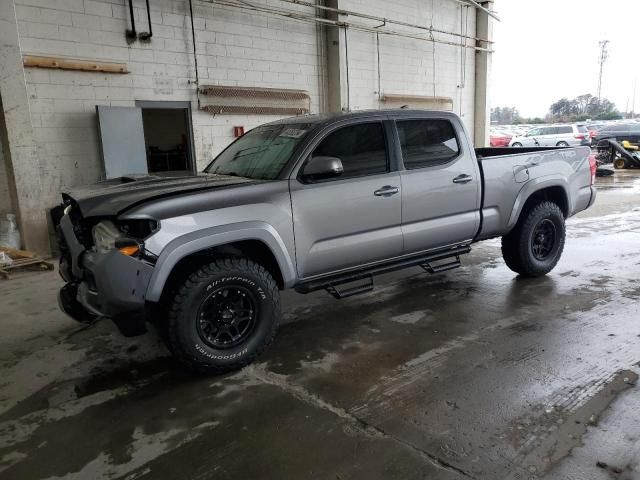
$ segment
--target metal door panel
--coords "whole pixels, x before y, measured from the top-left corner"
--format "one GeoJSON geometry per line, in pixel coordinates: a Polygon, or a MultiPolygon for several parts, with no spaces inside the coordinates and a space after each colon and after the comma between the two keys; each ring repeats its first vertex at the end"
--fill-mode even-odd
{"type": "Polygon", "coordinates": [[[97,105],[96,107],[105,173],[107,179],[134,174],[148,174],[148,169],[141,108],[135,107],[114,107],[97,105]]]}
{"type": "Polygon", "coordinates": [[[406,254],[469,241],[473,238],[479,226],[479,198],[480,180],[478,170],[473,168],[470,159],[463,155],[457,161],[444,165],[402,172],[403,202],[403,235],[406,254]],[[460,175],[472,175],[472,180],[467,183],[453,183],[453,179],[460,175]]]}
{"type": "Polygon", "coordinates": [[[295,180],[291,180],[291,189],[298,275],[303,279],[401,255],[403,249],[401,223],[401,191],[400,177],[397,171],[385,174],[305,185],[295,180]],[[385,186],[399,187],[398,195],[378,196],[373,193],[385,186]]]}

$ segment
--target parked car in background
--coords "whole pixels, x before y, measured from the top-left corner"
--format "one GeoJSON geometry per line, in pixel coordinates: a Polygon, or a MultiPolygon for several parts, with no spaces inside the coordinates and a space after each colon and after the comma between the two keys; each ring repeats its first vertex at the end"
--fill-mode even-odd
{"type": "Polygon", "coordinates": [[[593,138],[594,145],[603,140],[610,139],[616,139],[620,141],[626,140],[632,143],[640,143],[640,123],[618,123],[616,124],[609,125],[599,130],[593,138]]]}
{"type": "Polygon", "coordinates": [[[567,124],[565,125],[556,125],[534,128],[522,136],[513,137],[509,145],[513,147],[546,146],[587,146],[591,145],[591,139],[585,125],[577,124],[567,124]]]}
{"type": "Polygon", "coordinates": [[[502,130],[492,130],[490,133],[490,147],[504,147],[508,146],[513,136],[513,135],[509,133],[502,130]]]}
{"type": "Polygon", "coordinates": [[[602,129],[607,127],[609,125],[604,123],[602,124],[591,124],[587,125],[587,129],[589,133],[589,134],[592,139],[597,135],[598,131],[602,130],[602,129]]]}

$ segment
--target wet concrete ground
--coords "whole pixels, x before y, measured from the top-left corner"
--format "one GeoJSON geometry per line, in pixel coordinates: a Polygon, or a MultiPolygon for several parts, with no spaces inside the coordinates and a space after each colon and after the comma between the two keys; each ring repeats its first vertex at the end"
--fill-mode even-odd
{"type": "Polygon", "coordinates": [[[416,268],[379,278],[375,292],[339,302],[322,293],[305,296],[287,292],[284,296],[285,320],[274,345],[255,365],[222,377],[194,377],[177,368],[154,335],[124,340],[107,320],[84,328],[58,312],[55,297],[60,281],[55,273],[33,273],[0,282],[0,478],[21,480],[47,478],[94,479],[180,478],[377,479],[631,479],[640,478],[640,401],[637,384],[640,356],[640,283],[640,173],[618,171],[614,178],[599,179],[600,195],[594,208],[569,221],[567,246],[560,264],[548,277],[532,280],[519,279],[503,265],[497,240],[478,244],[461,269],[430,277],[416,268]]]}

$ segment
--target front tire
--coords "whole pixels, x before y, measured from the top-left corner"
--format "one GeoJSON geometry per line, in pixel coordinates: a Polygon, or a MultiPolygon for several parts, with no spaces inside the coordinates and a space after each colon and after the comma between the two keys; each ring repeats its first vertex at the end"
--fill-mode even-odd
{"type": "Polygon", "coordinates": [[[522,143],[518,142],[514,142],[512,145],[512,147],[514,147],[518,148],[523,146],[522,143]]]}
{"type": "Polygon", "coordinates": [[[546,274],[554,268],[561,257],[565,241],[565,225],[564,216],[558,205],[548,201],[544,201],[532,208],[528,212],[524,212],[515,228],[508,234],[502,237],[502,253],[507,266],[513,271],[525,277],[538,277],[546,274]]]}
{"type": "Polygon", "coordinates": [[[252,362],[273,340],[281,317],[278,288],[272,276],[260,265],[246,258],[229,257],[215,260],[193,272],[177,291],[172,304],[167,324],[167,337],[170,349],[179,362],[191,370],[200,373],[221,373],[238,369],[252,362]]]}

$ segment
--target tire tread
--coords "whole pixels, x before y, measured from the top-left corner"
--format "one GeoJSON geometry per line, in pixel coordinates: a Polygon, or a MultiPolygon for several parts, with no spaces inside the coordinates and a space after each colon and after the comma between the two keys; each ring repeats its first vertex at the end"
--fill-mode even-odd
{"type": "Polygon", "coordinates": [[[523,235],[532,229],[542,214],[548,214],[557,215],[564,220],[563,212],[557,204],[549,201],[542,201],[521,214],[520,219],[514,229],[502,238],[501,248],[503,257],[508,268],[517,273],[523,276],[530,277],[536,277],[544,275],[554,268],[563,253],[565,238],[564,222],[562,228],[559,248],[554,261],[549,268],[542,269],[533,262],[529,250],[528,242],[524,241],[523,235]]]}
{"type": "Polygon", "coordinates": [[[181,314],[187,306],[186,301],[191,290],[204,286],[210,281],[212,276],[217,275],[222,272],[246,272],[259,277],[268,288],[267,299],[271,304],[272,311],[280,313],[279,294],[277,284],[269,272],[261,265],[247,258],[239,257],[222,257],[200,267],[192,273],[178,290],[171,305],[166,326],[166,332],[171,351],[179,362],[187,368],[198,373],[209,373],[218,374],[241,368],[250,363],[272,343],[277,331],[279,316],[271,322],[270,329],[265,339],[258,348],[234,362],[219,366],[203,362],[191,354],[184,346],[178,334],[178,330],[181,314]]]}

